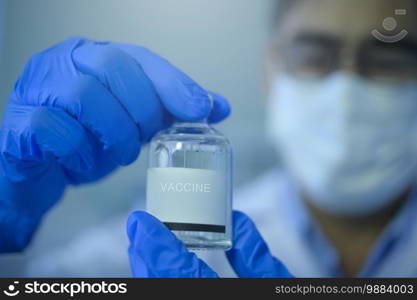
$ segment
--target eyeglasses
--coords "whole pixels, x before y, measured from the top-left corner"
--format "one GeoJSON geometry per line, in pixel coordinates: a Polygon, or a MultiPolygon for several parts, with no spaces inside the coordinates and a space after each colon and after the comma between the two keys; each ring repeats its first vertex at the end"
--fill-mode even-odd
{"type": "Polygon", "coordinates": [[[278,46],[275,51],[279,57],[278,59],[282,61],[287,72],[297,76],[324,77],[336,71],[347,68],[354,71],[360,75],[367,78],[377,80],[382,80],[399,81],[404,80],[417,79],[417,46],[413,42],[406,38],[396,43],[386,43],[373,39],[366,40],[355,47],[348,47],[341,42],[334,38],[322,35],[307,33],[298,36],[293,42],[282,47],[278,46]]]}

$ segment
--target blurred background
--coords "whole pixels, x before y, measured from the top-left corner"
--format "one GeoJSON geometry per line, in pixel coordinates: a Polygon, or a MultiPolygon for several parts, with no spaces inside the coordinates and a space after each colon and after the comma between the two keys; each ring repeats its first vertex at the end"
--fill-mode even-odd
{"type": "MultiPolygon", "coordinates": [[[[217,126],[232,142],[235,154],[234,171],[236,188],[269,167],[275,155],[265,140],[263,127],[265,94],[262,85],[262,56],[268,33],[269,15],[271,1],[235,0],[86,0],[0,0],[0,113],[2,116],[7,97],[26,62],[31,55],[71,36],[83,36],[93,39],[133,43],[146,46],[167,59],[188,74],[203,86],[224,95],[232,104],[233,113],[229,119],[217,126]]],[[[120,170],[96,184],[68,189],[62,202],[46,218],[30,246],[24,253],[0,256],[0,276],[44,275],[48,276],[57,272],[62,276],[91,276],[96,275],[87,262],[82,266],[60,266],[60,261],[67,260],[64,256],[90,252],[88,237],[109,232],[122,232],[121,245],[127,244],[124,233],[124,221],[131,210],[143,204],[147,152],[143,151],[139,159],[133,164],[120,170]]],[[[122,267],[118,270],[111,269],[111,251],[105,258],[109,268],[109,276],[129,276],[127,254],[124,262],[114,262],[122,267]]],[[[107,242],[97,246],[105,251],[110,244],[119,242],[117,238],[108,237],[107,242]]],[[[82,258],[73,258],[74,264],[82,262],[82,258]]]]}

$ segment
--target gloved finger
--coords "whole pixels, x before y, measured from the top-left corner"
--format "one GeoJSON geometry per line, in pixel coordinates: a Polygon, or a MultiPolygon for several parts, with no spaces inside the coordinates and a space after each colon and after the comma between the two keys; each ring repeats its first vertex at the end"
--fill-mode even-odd
{"type": "MultiPolygon", "coordinates": [[[[123,51],[109,43],[86,41],[83,44],[74,50],[73,55],[74,62],[78,70],[85,74],[93,76],[101,82],[114,95],[141,130],[142,141],[146,142],[158,131],[167,126],[167,117],[163,106],[159,99],[151,82],[144,72],[141,66],[129,55],[123,51]]],[[[164,74],[159,75],[164,77],[164,74]]]]}
{"type": "Polygon", "coordinates": [[[111,158],[120,165],[125,165],[134,161],[139,153],[141,143],[139,131],[137,126],[117,100],[96,78],[80,73],[76,69],[71,55],[78,45],[83,43],[83,39],[70,39],[32,57],[15,86],[14,93],[8,101],[25,104],[30,103],[36,106],[50,106],[59,107],[66,111],[83,125],[101,141],[103,150],[109,153],[111,158]],[[34,97],[31,93],[42,93],[34,97]]]}
{"type": "Polygon", "coordinates": [[[128,249],[132,272],[135,277],[218,277],[216,273],[205,263],[193,253],[187,250],[183,243],[164,225],[155,217],[143,211],[135,211],[129,217],[127,223],[127,232],[130,242],[129,251],[128,249]]]}
{"type": "Polygon", "coordinates": [[[71,105],[64,106],[73,116],[103,143],[103,151],[109,153],[109,157],[115,162],[120,165],[127,165],[133,162],[139,154],[141,145],[141,140],[140,133],[137,126],[125,110],[109,91],[94,78],[85,75],[81,75],[73,82],[69,83],[71,89],[75,92],[70,96],[75,98],[73,99],[61,102],[66,103],[71,103],[71,105]]]}
{"type": "Polygon", "coordinates": [[[231,108],[230,105],[226,99],[222,96],[216,93],[208,91],[209,95],[212,97],[213,101],[213,105],[212,109],[208,118],[208,122],[211,123],[217,123],[223,120],[229,116],[231,112],[231,108]]]}
{"type": "Polygon", "coordinates": [[[267,245],[256,228],[253,222],[243,213],[239,211],[233,211],[233,248],[226,252],[226,256],[234,270],[239,277],[293,277],[284,265],[270,253],[267,245]]]}
{"type": "MultiPolygon", "coordinates": [[[[127,53],[136,60],[152,83],[165,108],[173,115],[177,118],[186,121],[195,121],[200,120],[209,116],[211,109],[211,105],[207,91],[204,89],[188,76],[168,62],[168,61],[147,49],[136,45],[117,43],[111,43],[127,53]]],[[[215,102],[222,101],[217,95],[214,99],[215,102]]],[[[220,108],[224,108],[224,106],[216,105],[220,108]]],[[[218,112],[217,115],[223,115],[218,112]]]]}
{"type": "Polygon", "coordinates": [[[7,126],[3,127],[1,131],[0,148],[3,167],[8,178],[13,181],[20,181],[35,177],[41,173],[49,165],[44,162],[55,158],[64,167],[75,172],[85,172],[92,168],[94,161],[94,148],[85,130],[76,120],[60,109],[51,107],[42,107],[26,106],[15,104],[9,104],[5,118],[7,126]],[[9,119],[13,119],[13,122],[8,122],[9,119]]]}
{"type": "Polygon", "coordinates": [[[119,165],[112,160],[110,156],[107,152],[100,149],[100,144],[98,143],[96,138],[90,140],[92,140],[96,146],[95,148],[99,150],[95,152],[94,159],[95,161],[94,168],[90,169],[87,171],[79,172],[68,169],[64,169],[66,177],[71,184],[75,185],[92,182],[96,181],[98,178],[102,178],[110,173],[116,169],[119,165]]]}

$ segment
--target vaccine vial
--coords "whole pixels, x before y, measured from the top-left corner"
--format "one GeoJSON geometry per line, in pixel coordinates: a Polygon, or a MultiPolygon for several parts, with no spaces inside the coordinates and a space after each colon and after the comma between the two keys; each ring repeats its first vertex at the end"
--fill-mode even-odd
{"type": "Polygon", "coordinates": [[[149,167],[147,173],[147,211],[158,218],[190,249],[198,250],[219,249],[226,250],[232,248],[232,150],[229,142],[223,135],[203,121],[194,123],[176,122],[169,128],[157,134],[150,142],[149,155],[149,167]]]}

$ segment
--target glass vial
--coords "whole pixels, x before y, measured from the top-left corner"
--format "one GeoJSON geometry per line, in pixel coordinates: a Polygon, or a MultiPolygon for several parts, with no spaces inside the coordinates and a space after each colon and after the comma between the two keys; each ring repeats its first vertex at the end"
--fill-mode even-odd
{"type": "Polygon", "coordinates": [[[149,168],[147,172],[147,211],[159,218],[189,249],[230,249],[232,245],[232,152],[229,142],[223,135],[203,121],[196,123],[176,122],[172,127],[157,134],[150,142],[149,155],[149,168]]]}

